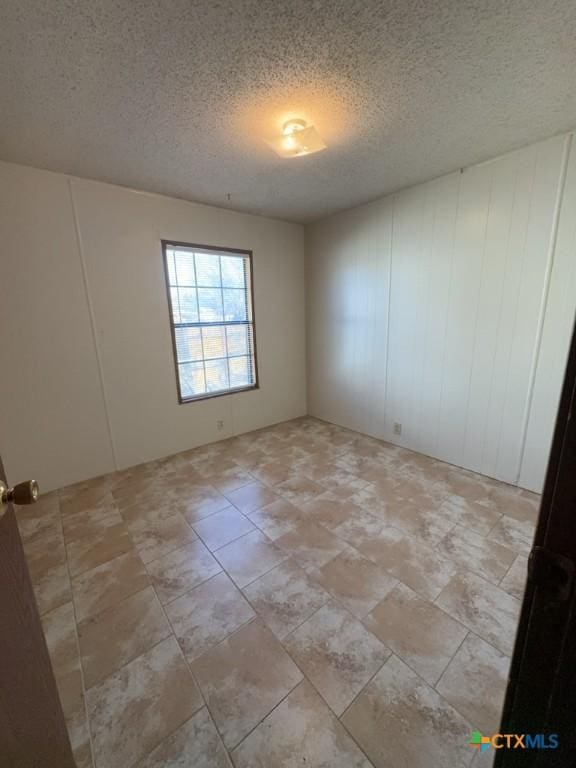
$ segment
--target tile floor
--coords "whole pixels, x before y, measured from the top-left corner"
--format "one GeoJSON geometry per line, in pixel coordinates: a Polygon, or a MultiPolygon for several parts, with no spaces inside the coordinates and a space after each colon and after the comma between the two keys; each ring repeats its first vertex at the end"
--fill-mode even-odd
{"type": "Polygon", "coordinates": [[[19,521],[78,768],[284,768],[398,768],[454,768],[482,764],[467,743],[472,728],[492,732],[498,722],[539,498],[515,488],[312,418],[303,418],[76,485],[44,496],[36,506],[18,510],[19,521]]]}

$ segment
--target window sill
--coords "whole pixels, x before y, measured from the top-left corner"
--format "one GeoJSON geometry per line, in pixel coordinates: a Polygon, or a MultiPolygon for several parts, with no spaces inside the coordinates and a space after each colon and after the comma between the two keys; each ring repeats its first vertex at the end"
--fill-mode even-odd
{"type": "Polygon", "coordinates": [[[259,389],[259,385],[255,384],[247,387],[243,387],[210,393],[187,398],[183,398],[179,397],[179,404],[185,404],[197,402],[239,393],[253,391],[259,389]]]}

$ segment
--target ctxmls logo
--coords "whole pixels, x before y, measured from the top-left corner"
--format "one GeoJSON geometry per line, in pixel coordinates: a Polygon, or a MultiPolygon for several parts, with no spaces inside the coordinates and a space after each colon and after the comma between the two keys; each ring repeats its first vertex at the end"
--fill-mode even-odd
{"type": "Polygon", "coordinates": [[[482,753],[491,747],[498,749],[558,749],[558,734],[495,734],[491,736],[484,736],[478,731],[474,731],[468,744],[482,753]]]}

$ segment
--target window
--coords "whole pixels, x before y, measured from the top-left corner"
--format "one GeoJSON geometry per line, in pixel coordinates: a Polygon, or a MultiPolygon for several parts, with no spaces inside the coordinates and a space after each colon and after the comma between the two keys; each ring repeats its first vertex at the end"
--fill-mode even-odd
{"type": "Polygon", "coordinates": [[[181,403],[249,389],[257,388],[257,376],[252,295],[251,252],[222,249],[162,241],[166,275],[179,398],[181,403]]]}

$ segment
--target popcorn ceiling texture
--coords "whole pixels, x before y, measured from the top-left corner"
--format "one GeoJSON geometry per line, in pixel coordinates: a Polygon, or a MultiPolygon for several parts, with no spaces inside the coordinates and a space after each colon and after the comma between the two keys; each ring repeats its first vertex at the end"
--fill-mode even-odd
{"type": "Polygon", "coordinates": [[[287,0],[187,0],[124,2],[117,0],[3,0],[0,33],[0,158],[206,203],[298,221],[310,221],[576,126],[576,4],[571,0],[287,0]],[[278,131],[283,121],[297,115],[315,124],[329,149],[312,156],[287,160],[276,157],[261,139],[278,131]]]}

